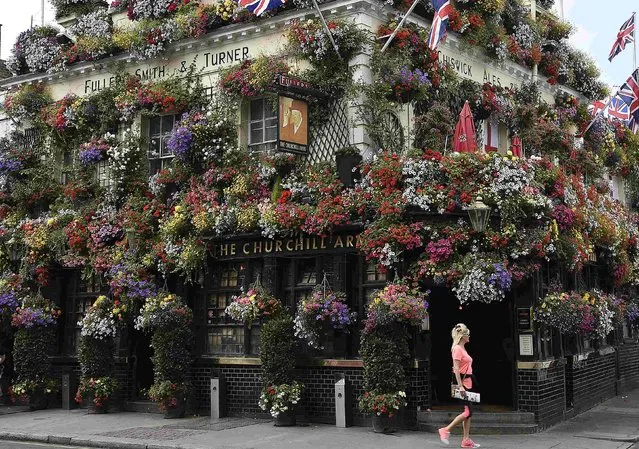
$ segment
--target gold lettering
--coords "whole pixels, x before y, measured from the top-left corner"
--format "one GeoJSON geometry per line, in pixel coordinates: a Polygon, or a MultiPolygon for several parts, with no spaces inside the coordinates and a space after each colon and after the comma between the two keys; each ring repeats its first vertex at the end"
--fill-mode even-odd
{"type": "Polygon", "coordinates": [[[343,248],[344,246],[341,236],[337,236],[337,238],[334,244],[334,248],[343,248]]]}
{"type": "Polygon", "coordinates": [[[228,255],[228,244],[222,244],[220,250],[220,255],[224,256],[228,255]]]}
{"type": "Polygon", "coordinates": [[[268,253],[272,252],[273,248],[273,241],[266,241],[264,245],[264,249],[266,253],[268,253]]]}
{"type": "Polygon", "coordinates": [[[275,243],[275,252],[281,252],[282,250],[282,241],[280,240],[276,240],[275,243]]]}
{"type": "Polygon", "coordinates": [[[254,242],[253,246],[254,250],[253,252],[256,254],[258,254],[262,252],[262,242],[260,241],[258,242],[254,242]]]}
{"type": "Polygon", "coordinates": [[[326,247],[325,237],[321,237],[321,242],[320,249],[325,249],[326,247]]]}
{"type": "Polygon", "coordinates": [[[318,249],[317,242],[317,238],[315,237],[313,237],[312,242],[312,249],[318,249]]]}
{"type": "Polygon", "coordinates": [[[286,249],[289,251],[293,251],[294,249],[293,244],[293,240],[291,239],[287,239],[286,244],[286,249]],[[290,243],[290,248],[289,246],[290,243]]]}
{"type": "Polygon", "coordinates": [[[346,238],[346,246],[351,248],[354,247],[354,236],[350,235],[349,234],[346,238]]]}
{"type": "Polygon", "coordinates": [[[236,244],[234,243],[232,244],[231,245],[231,255],[236,255],[236,244]]]}
{"type": "Polygon", "coordinates": [[[304,241],[303,237],[299,237],[299,239],[296,239],[295,246],[295,251],[302,250],[304,249],[304,241]]]}
{"type": "Polygon", "coordinates": [[[306,250],[308,250],[310,249],[310,243],[311,239],[307,237],[305,240],[306,246],[305,244],[306,250]]]}
{"type": "Polygon", "coordinates": [[[244,243],[242,248],[243,254],[247,255],[249,254],[249,250],[248,248],[250,244],[248,243],[244,243]]]}

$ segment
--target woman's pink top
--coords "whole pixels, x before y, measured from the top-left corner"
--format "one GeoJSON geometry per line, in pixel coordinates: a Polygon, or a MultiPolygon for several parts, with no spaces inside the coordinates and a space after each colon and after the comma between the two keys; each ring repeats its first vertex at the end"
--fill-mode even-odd
{"type": "MultiPolygon", "coordinates": [[[[455,360],[459,361],[460,376],[463,380],[463,384],[466,389],[472,388],[472,380],[469,375],[472,374],[472,362],[473,360],[463,346],[457,344],[452,351],[452,357],[455,362],[455,360]],[[466,376],[464,379],[464,374],[466,376]]],[[[454,372],[454,366],[453,368],[453,374],[454,372]]]]}

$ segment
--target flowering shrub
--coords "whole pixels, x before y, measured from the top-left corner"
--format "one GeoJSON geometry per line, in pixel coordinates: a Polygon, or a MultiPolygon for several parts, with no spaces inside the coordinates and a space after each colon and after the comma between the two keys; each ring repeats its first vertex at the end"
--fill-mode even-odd
{"type": "Polygon", "coordinates": [[[427,98],[431,83],[427,73],[418,68],[412,70],[407,67],[401,67],[397,73],[390,73],[383,76],[383,81],[389,85],[392,93],[391,95],[393,99],[399,102],[418,101],[427,98]]]}
{"type": "Polygon", "coordinates": [[[182,403],[187,392],[187,386],[183,383],[175,383],[168,380],[165,380],[160,382],[156,382],[149,388],[148,395],[150,399],[157,403],[162,410],[166,410],[177,407],[182,403]]]}
{"type": "Polygon", "coordinates": [[[102,294],[96,299],[91,307],[87,311],[79,323],[81,330],[81,336],[102,340],[103,339],[115,337],[116,333],[116,321],[113,315],[113,301],[102,294]]]}
{"type": "Polygon", "coordinates": [[[171,293],[162,292],[157,295],[148,298],[140,311],[140,315],[136,319],[135,325],[136,329],[148,331],[154,331],[160,329],[170,330],[175,328],[188,326],[192,320],[192,311],[182,300],[179,296],[171,293]]]}
{"type": "Polygon", "coordinates": [[[21,278],[17,275],[2,275],[0,278],[0,323],[4,317],[10,317],[15,312],[19,305],[21,300],[22,290],[21,278]]]}
{"type": "Polygon", "coordinates": [[[3,103],[4,112],[11,118],[17,121],[22,121],[37,114],[42,108],[52,102],[50,95],[44,84],[36,83],[38,84],[22,84],[17,90],[7,93],[3,103]]]}
{"type": "Polygon", "coordinates": [[[88,165],[95,164],[106,159],[110,148],[115,144],[116,140],[114,135],[110,134],[107,134],[100,138],[92,138],[91,141],[80,145],[79,156],[80,162],[84,165],[88,165]]]}
{"type": "Polygon", "coordinates": [[[261,56],[252,60],[250,59],[245,60],[238,65],[230,67],[222,72],[220,84],[221,88],[229,94],[237,96],[247,97],[251,97],[263,94],[266,90],[274,81],[277,75],[282,74],[288,74],[290,70],[287,64],[283,60],[261,56]]]}
{"type": "Polygon", "coordinates": [[[401,391],[382,393],[375,390],[367,391],[359,397],[359,406],[360,410],[366,413],[373,413],[379,416],[384,415],[391,417],[403,406],[407,406],[406,393],[401,391]]]}
{"type": "MultiPolygon", "coordinates": [[[[286,32],[285,36],[293,50],[299,53],[315,64],[326,64],[330,61],[335,60],[337,55],[323,26],[319,19],[310,19],[305,21],[293,20],[286,32]]],[[[362,31],[353,22],[342,20],[329,20],[327,24],[335,42],[341,57],[346,61],[350,60],[355,53],[359,50],[365,39],[362,31]]]]}
{"type": "Polygon", "coordinates": [[[60,309],[47,299],[37,295],[25,298],[22,305],[18,307],[12,317],[11,325],[17,329],[29,329],[41,327],[45,328],[55,325],[61,313],[60,309]]]}
{"type": "Polygon", "coordinates": [[[52,70],[55,59],[61,48],[56,37],[59,31],[55,28],[50,26],[37,26],[20,33],[12,49],[12,54],[7,63],[7,67],[11,70],[14,75],[18,75],[28,73],[48,72],[52,70]]]}
{"type": "Polygon", "coordinates": [[[378,291],[372,296],[368,305],[367,316],[365,323],[365,332],[370,332],[378,327],[388,325],[394,322],[402,322],[414,326],[420,325],[422,320],[428,316],[428,303],[426,299],[430,291],[423,292],[404,283],[397,282],[389,284],[382,290],[378,291]]]}
{"type": "Polygon", "coordinates": [[[279,414],[288,410],[292,410],[299,401],[300,400],[303,388],[303,384],[296,382],[289,384],[274,385],[263,388],[258,403],[261,409],[266,411],[268,410],[272,417],[276,418],[279,414]]]}
{"type": "Polygon", "coordinates": [[[487,303],[504,300],[506,291],[510,290],[512,283],[512,274],[505,263],[501,262],[493,262],[479,259],[471,261],[472,266],[461,279],[458,284],[453,290],[461,304],[472,301],[477,301],[487,303]]]}
{"type": "Polygon", "coordinates": [[[120,387],[118,382],[115,378],[108,376],[95,378],[91,377],[83,377],[78,387],[74,400],[80,404],[87,398],[91,400],[95,407],[100,408],[105,406],[107,401],[115,392],[120,387]]]}
{"type": "Polygon", "coordinates": [[[348,326],[354,321],[355,313],[350,313],[346,301],[346,295],[341,292],[325,291],[321,285],[315,288],[311,296],[298,302],[297,313],[295,319],[295,336],[304,339],[309,346],[318,349],[323,349],[320,342],[323,322],[334,329],[346,331],[348,326]]]}
{"type": "Polygon", "coordinates": [[[234,296],[232,303],[227,306],[224,312],[234,320],[243,322],[249,325],[260,318],[273,316],[280,311],[282,306],[280,301],[276,298],[265,292],[260,285],[255,285],[247,291],[247,293],[240,296],[234,296]]]}

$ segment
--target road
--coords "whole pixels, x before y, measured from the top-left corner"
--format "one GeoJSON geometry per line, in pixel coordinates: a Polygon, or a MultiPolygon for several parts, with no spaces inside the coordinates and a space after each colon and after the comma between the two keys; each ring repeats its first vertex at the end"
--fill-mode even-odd
{"type": "Polygon", "coordinates": [[[82,448],[69,446],[48,444],[43,443],[21,442],[8,441],[4,440],[0,440],[0,449],[72,449],[89,449],[87,448],[82,448]]]}

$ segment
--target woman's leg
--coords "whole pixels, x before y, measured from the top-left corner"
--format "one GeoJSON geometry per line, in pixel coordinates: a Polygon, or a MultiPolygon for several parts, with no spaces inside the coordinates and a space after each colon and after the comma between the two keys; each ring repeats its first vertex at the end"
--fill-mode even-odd
{"type": "Polygon", "coordinates": [[[468,439],[469,439],[471,424],[471,418],[469,417],[463,421],[463,436],[462,441],[468,439]]]}
{"type": "Polygon", "coordinates": [[[466,416],[464,412],[455,417],[448,426],[444,428],[449,431],[451,430],[461,422],[462,423],[466,420],[466,416]]]}

